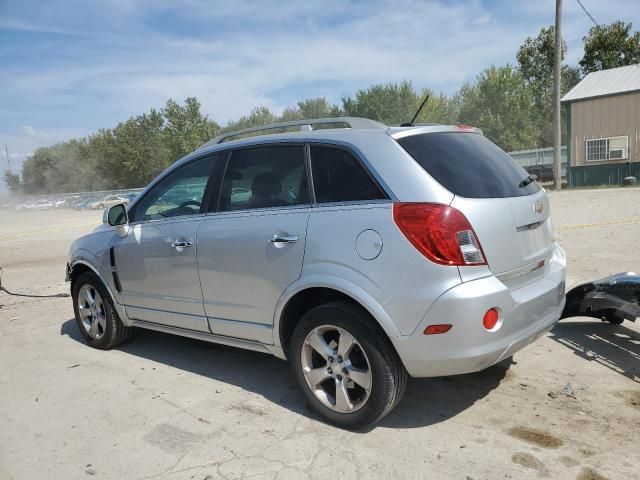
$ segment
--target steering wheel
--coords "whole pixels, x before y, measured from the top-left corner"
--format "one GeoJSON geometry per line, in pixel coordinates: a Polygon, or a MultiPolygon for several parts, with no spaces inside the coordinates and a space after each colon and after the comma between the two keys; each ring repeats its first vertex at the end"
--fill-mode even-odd
{"type": "Polygon", "coordinates": [[[182,209],[189,206],[194,206],[200,208],[202,203],[195,200],[188,200],[178,205],[177,209],[182,209]]]}

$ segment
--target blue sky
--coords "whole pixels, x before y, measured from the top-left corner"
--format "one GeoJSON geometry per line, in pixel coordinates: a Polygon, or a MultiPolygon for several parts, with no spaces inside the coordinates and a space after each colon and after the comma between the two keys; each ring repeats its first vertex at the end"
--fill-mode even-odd
{"type": "MultiPolygon", "coordinates": [[[[303,98],[325,96],[335,102],[373,83],[411,79],[416,86],[452,93],[490,64],[515,63],[516,50],[526,37],[536,35],[541,27],[554,23],[554,0],[518,1],[436,1],[374,0],[365,2],[342,0],[306,0],[301,2],[177,0],[47,0],[0,0],[0,144],[8,143],[14,169],[36,148],[114,125],[132,115],[162,106],[169,97],[179,100],[195,95],[202,102],[204,112],[220,124],[248,113],[253,106],[264,105],[277,112],[303,98]]],[[[617,19],[633,22],[636,29],[640,28],[640,5],[637,0],[582,0],[598,22],[607,23],[617,19]]],[[[567,62],[575,65],[582,54],[581,43],[591,24],[574,0],[565,0],[564,37],[569,47],[567,62]]],[[[6,168],[5,156],[0,154],[0,171],[6,168]]]]}

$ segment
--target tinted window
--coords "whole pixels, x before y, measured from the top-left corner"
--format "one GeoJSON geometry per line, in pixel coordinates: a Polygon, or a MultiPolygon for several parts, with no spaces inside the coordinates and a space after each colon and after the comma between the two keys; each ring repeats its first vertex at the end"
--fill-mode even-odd
{"type": "Polygon", "coordinates": [[[156,184],[135,207],[133,221],[152,220],[187,215],[191,215],[205,212],[207,206],[203,205],[205,189],[215,162],[219,161],[217,156],[204,158],[190,163],[173,172],[156,184]]]}
{"type": "Polygon", "coordinates": [[[272,146],[243,149],[232,151],[222,184],[219,207],[221,211],[277,207],[308,203],[308,191],[304,161],[304,154],[303,145],[297,146],[272,146]]]}
{"type": "Polygon", "coordinates": [[[386,196],[356,158],[346,150],[337,148],[312,146],[310,150],[314,186],[317,203],[375,200],[388,198],[386,196]]]}
{"type": "Polygon", "coordinates": [[[524,196],[537,192],[540,188],[535,181],[523,187],[519,186],[523,179],[527,177],[527,172],[519,166],[501,149],[482,135],[471,133],[447,132],[432,133],[413,135],[399,139],[398,143],[433,177],[450,192],[468,198],[498,198],[524,196]]]}

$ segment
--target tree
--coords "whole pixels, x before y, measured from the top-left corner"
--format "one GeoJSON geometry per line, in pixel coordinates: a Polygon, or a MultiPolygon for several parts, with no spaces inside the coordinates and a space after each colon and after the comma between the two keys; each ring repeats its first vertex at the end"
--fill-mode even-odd
{"type": "MultiPolygon", "coordinates": [[[[452,124],[458,122],[459,111],[459,107],[455,98],[448,98],[444,93],[436,94],[429,89],[425,89],[416,97],[416,110],[427,95],[429,95],[429,98],[416,119],[416,123],[429,123],[452,124]]],[[[415,109],[412,114],[415,114],[415,109]]],[[[407,121],[411,119],[410,117],[407,121]]]]}
{"type": "Polygon", "coordinates": [[[117,125],[113,130],[102,130],[88,140],[90,153],[94,160],[96,171],[109,181],[108,188],[127,188],[144,186],[174,161],[170,156],[169,150],[163,140],[165,139],[163,130],[164,118],[160,112],[152,109],[149,113],[137,116],[117,125]]]}
{"type": "Polygon", "coordinates": [[[457,118],[457,109],[455,101],[442,94],[434,94],[430,89],[425,89],[418,93],[409,81],[404,81],[399,84],[393,83],[374,85],[365,90],[356,91],[355,98],[349,97],[343,97],[343,110],[347,116],[355,116],[373,119],[389,125],[396,125],[410,121],[414,115],[427,94],[431,96],[416,119],[416,123],[454,123],[457,118]]]}
{"type": "Polygon", "coordinates": [[[52,147],[38,148],[32,156],[27,159],[23,165],[22,172],[22,186],[24,193],[28,194],[44,192],[50,192],[52,187],[47,180],[54,163],[52,156],[52,147]]]}
{"type": "Polygon", "coordinates": [[[517,150],[527,148],[533,144],[536,136],[536,132],[532,118],[534,101],[531,94],[521,74],[514,68],[508,65],[503,67],[497,67],[493,66],[487,69],[477,77],[476,83],[463,86],[459,94],[460,108],[459,120],[463,123],[467,123],[482,128],[486,136],[507,151],[517,150]]]}
{"type": "Polygon", "coordinates": [[[5,170],[3,175],[3,179],[5,183],[8,187],[11,193],[16,194],[20,193],[22,185],[21,183],[20,176],[17,174],[13,173],[9,170],[5,170]]]}
{"type": "Polygon", "coordinates": [[[579,64],[585,74],[600,70],[640,63],[640,32],[631,33],[632,24],[620,21],[616,21],[609,25],[599,25],[591,28],[587,36],[583,38],[584,42],[584,55],[579,64]]]}
{"type": "MultiPolygon", "coordinates": [[[[555,30],[554,26],[541,29],[537,37],[533,38],[528,37],[518,50],[517,57],[520,73],[531,92],[534,101],[535,109],[533,117],[538,133],[535,143],[542,147],[553,145],[552,111],[553,75],[554,60],[555,30]]],[[[561,95],[567,92],[580,81],[580,73],[577,68],[563,65],[561,75],[561,95]]],[[[561,50],[563,59],[568,49],[564,41],[561,50]]]]}
{"type": "Polygon", "coordinates": [[[277,118],[267,107],[261,106],[253,109],[248,116],[241,116],[238,120],[229,122],[222,130],[226,132],[232,131],[264,125],[277,122],[277,118]]]}
{"type": "Polygon", "coordinates": [[[171,159],[175,160],[189,153],[214,137],[220,128],[216,123],[209,120],[207,116],[202,114],[200,111],[201,106],[195,97],[190,97],[185,100],[184,106],[180,105],[172,99],[168,100],[165,106],[162,110],[162,114],[166,121],[163,130],[163,136],[171,159]]]}
{"type": "Polygon", "coordinates": [[[339,107],[330,103],[325,97],[317,97],[298,102],[298,109],[302,118],[304,119],[325,118],[339,117],[343,115],[343,113],[339,107]]]}
{"type": "Polygon", "coordinates": [[[418,105],[417,95],[410,81],[404,81],[399,84],[395,83],[379,84],[374,85],[365,90],[356,91],[355,98],[349,97],[343,97],[342,102],[345,115],[369,118],[389,125],[407,122],[411,119],[418,105]]]}

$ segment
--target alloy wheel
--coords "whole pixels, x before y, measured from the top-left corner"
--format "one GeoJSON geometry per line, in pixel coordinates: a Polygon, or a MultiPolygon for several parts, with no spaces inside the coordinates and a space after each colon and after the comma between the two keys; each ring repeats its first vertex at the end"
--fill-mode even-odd
{"type": "Polygon", "coordinates": [[[100,339],[104,335],[106,327],[106,317],[104,304],[100,294],[92,285],[86,284],[80,288],[77,301],[79,314],[82,325],[89,336],[94,339],[100,339]]]}
{"type": "Polygon", "coordinates": [[[340,327],[332,325],[322,325],[313,329],[306,337],[301,350],[301,359],[302,371],[307,384],[314,395],[321,403],[335,412],[344,413],[353,413],[365,405],[370,395],[373,381],[370,363],[362,346],[351,333],[340,327]]]}

